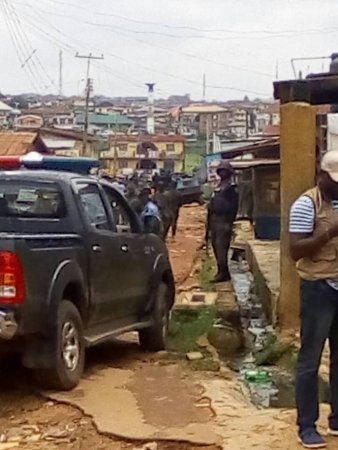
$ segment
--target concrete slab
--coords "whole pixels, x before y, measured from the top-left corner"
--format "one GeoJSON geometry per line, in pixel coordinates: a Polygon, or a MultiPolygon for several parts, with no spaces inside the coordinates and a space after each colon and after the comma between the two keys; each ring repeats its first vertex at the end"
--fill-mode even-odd
{"type": "Polygon", "coordinates": [[[92,417],[99,432],[133,440],[160,440],[181,441],[204,445],[219,444],[220,436],[214,431],[211,419],[214,415],[208,405],[201,406],[200,401],[204,396],[204,390],[197,384],[186,378],[177,365],[163,366],[151,366],[145,365],[132,370],[127,370],[107,368],[99,371],[95,374],[84,379],[77,388],[70,392],[56,392],[47,394],[50,399],[70,404],[79,408],[86,414],[92,417]]]}
{"type": "Polygon", "coordinates": [[[247,242],[246,256],[251,271],[255,279],[255,286],[259,297],[261,298],[263,306],[268,317],[274,325],[277,323],[277,312],[280,290],[280,245],[279,241],[267,241],[253,240],[247,242]]]}
{"type": "Polygon", "coordinates": [[[181,292],[176,296],[175,309],[194,309],[203,307],[208,306],[212,306],[216,304],[218,296],[218,292],[206,292],[198,290],[194,290],[190,292],[181,292]]]}

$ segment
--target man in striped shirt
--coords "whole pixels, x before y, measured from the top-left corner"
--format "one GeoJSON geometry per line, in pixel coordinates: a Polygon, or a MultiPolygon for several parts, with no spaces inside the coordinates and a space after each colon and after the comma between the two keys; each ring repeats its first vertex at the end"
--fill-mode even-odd
{"type": "Polygon", "coordinates": [[[329,434],[338,437],[338,151],[330,151],[324,155],[319,173],[317,186],[299,197],[291,207],[289,228],[290,236],[290,251],[293,258],[297,263],[297,267],[301,280],[301,347],[298,358],[296,382],[296,397],[298,417],[299,439],[305,448],[324,448],[326,444],[316,427],[319,413],[318,406],[318,371],[325,342],[329,338],[331,357],[330,375],[331,393],[331,414],[329,418],[329,434]]]}

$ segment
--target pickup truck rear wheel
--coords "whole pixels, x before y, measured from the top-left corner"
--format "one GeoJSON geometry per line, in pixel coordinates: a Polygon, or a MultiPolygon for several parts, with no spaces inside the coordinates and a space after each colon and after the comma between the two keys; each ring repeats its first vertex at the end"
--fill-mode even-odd
{"type": "Polygon", "coordinates": [[[146,328],[139,331],[139,339],[141,347],[145,350],[150,351],[159,351],[165,349],[168,332],[169,320],[169,312],[167,300],[168,292],[168,288],[165,283],[161,282],[157,290],[156,297],[153,309],[152,316],[153,324],[148,328],[146,328]]]}
{"type": "Polygon", "coordinates": [[[78,310],[70,301],[65,300],[60,303],[58,311],[56,328],[55,329],[55,336],[52,337],[54,353],[53,358],[53,368],[49,369],[38,369],[36,372],[37,377],[44,386],[50,389],[69,390],[75,387],[79,382],[83,374],[85,355],[85,350],[83,334],[83,327],[81,317],[78,310]]]}

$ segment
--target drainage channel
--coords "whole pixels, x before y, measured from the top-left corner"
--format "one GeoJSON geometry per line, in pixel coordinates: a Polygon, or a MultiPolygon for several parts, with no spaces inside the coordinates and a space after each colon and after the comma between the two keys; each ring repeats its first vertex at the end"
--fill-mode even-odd
{"type": "Polygon", "coordinates": [[[245,352],[228,362],[229,367],[238,373],[240,379],[244,384],[252,402],[259,408],[266,408],[270,407],[281,408],[294,407],[294,376],[289,372],[276,365],[260,365],[259,361],[267,347],[276,341],[277,337],[274,328],[269,324],[263,309],[262,303],[255,293],[254,280],[246,260],[239,257],[239,261],[231,261],[230,267],[234,289],[239,305],[242,325],[246,338],[245,352]]]}

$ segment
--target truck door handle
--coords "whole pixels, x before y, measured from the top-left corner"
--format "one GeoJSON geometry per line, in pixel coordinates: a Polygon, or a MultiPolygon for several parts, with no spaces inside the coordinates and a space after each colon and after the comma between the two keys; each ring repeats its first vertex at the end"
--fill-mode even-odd
{"type": "Polygon", "coordinates": [[[102,249],[100,245],[93,245],[92,247],[92,251],[98,253],[99,253],[103,250],[102,249]]]}
{"type": "Polygon", "coordinates": [[[129,249],[128,245],[124,244],[121,246],[121,251],[126,253],[126,251],[127,253],[129,249]]]}

